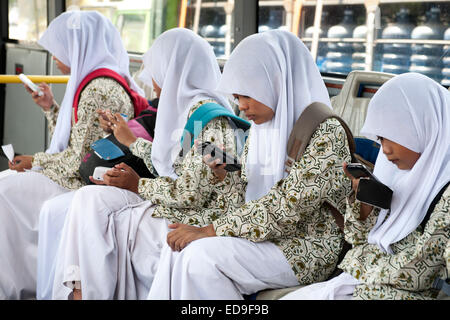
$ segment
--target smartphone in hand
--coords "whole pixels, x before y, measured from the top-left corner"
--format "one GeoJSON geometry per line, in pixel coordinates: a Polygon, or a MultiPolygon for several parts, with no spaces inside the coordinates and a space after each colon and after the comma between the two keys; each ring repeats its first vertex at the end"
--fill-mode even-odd
{"type": "Polygon", "coordinates": [[[209,142],[204,142],[198,147],[197,151],[200,155],[204,156],[208,154],[210,155],[212,159],[211,161],[217,159],[221,159],[222,163],[225,163],[226,165],[224,169],[230,172],[237,171],[241,170],[241,165],[238,159],[227,154],[221,149],[209,142]]]}
{"type": "Polygon", "coordinates": [[[38,86],[31,81],[28,77],[23,74],[20,74],[19,77],[20,80],[30,88],[33,92],[37,92],[40,97],[43,96],[43,93],[38,86]]]}
{"type": "Polygon", "coordinates": [[[367,167],[360,163],[350,163],[348,164],[347,165],[347,169],[350,174],[356,179],[363,178],[370,178],[374,180],[379,181],[378,180],[371,172],[367,167]]]}
{"type": "Polygon", "coordinates": [[[346,166],[348,171],[355,179],[360,179],[358,185],[358,189],[356,193],[356,199],[367,204],[380,208],[384,209],[388,209],[390,208],[393,192],[392,190],[381,182],[371,173],[369,169],[362,164],[358,163],[351,163],[346,166]]]}

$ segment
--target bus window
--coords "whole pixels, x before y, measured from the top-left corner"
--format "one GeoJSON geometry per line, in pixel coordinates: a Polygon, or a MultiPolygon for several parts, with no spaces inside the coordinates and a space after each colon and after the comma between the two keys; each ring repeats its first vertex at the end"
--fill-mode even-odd
{"type": "Polygon", "coordinates": [[[269,0],[259,0],[259,32],[274,29],[285,29],[297,34],[311,50],[321,72],[346,75],[353,70],[379,71],[397,74],[408,72],[418,72],[426,75],[445,85],[450,85],[450,59],[449,55],[450,41],[450,1],[429,1],[425,0],[407,1],[382,0],[376,1],[354,0],[350,1],[334,0],[321,1],[322,6],[318,8],[318,1],[308,0],[273,1],[269,0]],[[318,29],[318,40],[313,39],[315,29],[318,29]],[[373,25],[373,34],[368,34],[369,25],[373,25]],[[316,18],[316,12],[322,16],[316,18]]]}
{"type": "Polygon", "coordinates": [[[70,0],[66,0],[66,6],[69,10],[77,8],[81,10],[96,10],[108,17],[118,29],[120,33],[125,46],[129,52],[140,53],[146,52],[155,38],[160,34],[166,30],[177,26],[177,20],[172,17],[178,17],[178,11],[182,0],[126,0],[120,1],[70,0]]]}
{"type": "Polygon", "coordinates": [[[184,17],[182,12],[179,20],[185,22],[180,25],[192,30],[207,40],[212,46],[217,57],[220,58],[227,58],[231,52],[231,49],[233,45],[233,18],[234,0],[223,0],[219,1],[215,0],[194,0],[190,1],[180,1],[186,5],[186,9],[184,17]]]}
{"type": "Polygon", "coordinates": [[[128,51],[135,52],[145,52],[149,45],[150,39],[147,41],[143,41],[143,31],[145,34],[146,28],[146,18],[147,14],[139,12],[134,13],[132,12],[118,12],[115,20],[115,24],[119,31],[123,40],[124,44],[128,51]]]}
{"type": "Polygon", "coordinates": [[[34,42],[38,40],[45,30],[47,26],[47,0],[8,0],[9,10],[8,18],[9,22],[9,38],[15,40],[30,41],[34,42]]]}

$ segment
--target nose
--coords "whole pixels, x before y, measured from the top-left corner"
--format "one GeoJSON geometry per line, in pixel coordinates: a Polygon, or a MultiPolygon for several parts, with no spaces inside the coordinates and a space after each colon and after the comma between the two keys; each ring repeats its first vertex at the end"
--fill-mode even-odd
{"type": "Polygon", "coordinates": [[[392,153],[392,149],[389,144],[389,142],[388,144],[384,138],[381,142],[382,150],[385,155],[390,155],[392,153]]]}

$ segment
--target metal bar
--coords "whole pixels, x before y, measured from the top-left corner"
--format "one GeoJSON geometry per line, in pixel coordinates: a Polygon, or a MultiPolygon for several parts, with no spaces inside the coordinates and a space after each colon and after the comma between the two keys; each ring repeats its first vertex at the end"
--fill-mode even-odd
{"type": "Polygon", "coordinates": [[[240,0],[236,1],[235,0],[234,11],[233,10],[235,24],[234,27],[234,37],[235,41],[232,47],[236,47],[238,43],[246,37],[250,35],[258,32],[258,0],[240,0]]]}
{"type": "Polygon", "coordinates": [[[298,36],[299,36],[299,29],[301,16],[302,6],[302,0],[296,0],[295,3],[294,11],[294,15],[292,27],[291,32],[298,36]]]}
{"type": "Polygon", "coordinates": [[[202,6],[202,0],[197,0],[196,3],[194,16],[193,29],[193,33],[194,31],[197,35],[199,32],[199,28],[200,14],[202,6]]]}
{"type": "Polygon", "coordinates": [[[234,0],[228,0],[227,4],[224,8],[226,15],[226,24],[227,28],[225,36],[225,52],[224,52],[226,57],[230,57],[229,56],[231,52],[231,44],[232,40],[231,36],[232,16],[234,8],[234,0]]]}
{"type": "MultiPolygon", "coordinates": [[[[67,83],[70,77],[68,76],[53,76],[31,75],[27,75],[27,76],[32,82],[37,83],[45,82],[46,83],[63,84],[67,83]]],[[[21,83],[23,82],[19,79],[18,75],[0,75],[0,83],[21,83]]]]}
{"type": "Polygon", "coordinates": [[[50,24],[51,21],[62,13],[66,11],[66,1],[64,0],[48,0],[47,3],[47,24],[50,24]]]}
{"type": "Polygon", "coordinates": [[[396,43],[415,44],[425,44],[444,45],[450,45],[450,40],[434,40],[420,39],[422,40],[416,39],[378,39],[374,42],[377,43],[396,43]]]}
{"type": "Polygon", "coordinates": [[[374,52],[375,30],[375,26],[376,14],[378,7],[379,0],[365,0],[366,13],[367,11],[366,18],[367,31],[366,40],[367,40],[365,54],[365,71],[373,71],[374,52]]]}
{"type": "MultiPolygon", "coordinates": [[[[6,42],[9,37],[9,21],[8,17],[9,9],[8,11],[9,1],[0,1],[0,73],[6,73],[6,42]]],[[[4,128],[5,99],[6,93],[6,85],[0,85],[0,143],[3,144],[4,128]]]]}
{"type": "Polygon", "coordinates": [[[182,0],[179,24],[178,25],[179,28],[184,28],[186,23],[187,5],[187,0],[182,0]]]}
{"type": "MultiPolygon", "coordinates": [[[[364,0],[326,0],[325,5],[353,5],[364,4],[364,0]]],[[[260,1],[260,6],[282,6],[283,0],[279,0],[277,1],[260,1]]],[[[406,2],[413,3],[417,3],[438,2],[448,2],[448,0],[409,0],[406,2]]],[[[406,0],[380,0],[380,3],[387,4],[404,3],[406,0]]],[[[315,6],[318,2],[314,0],[303,0],[303,6],[315,6]]]]}

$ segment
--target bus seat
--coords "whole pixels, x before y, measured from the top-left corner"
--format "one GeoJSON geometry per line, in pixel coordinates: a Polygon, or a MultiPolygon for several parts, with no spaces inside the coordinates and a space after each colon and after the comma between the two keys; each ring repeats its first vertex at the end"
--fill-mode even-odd
{"type": "Polygon", "coordinates": [[[274,289],[264,290],[257,293],[255,299],[253,300],[278,300],[280,299],[289,293],[294,291],[303,287],[305,287],[305,285],[298,285],[300,286],[288,287],[289,288],[274,289]]]}
{"type": "Polygon", "coordinates": [[[367,112],[367,108],[370,100],[370,96],[364,96],[365,91],[376,91],[374,90],[364,90],[369,87],[380,87],[385,82],[396,75],[392,74],[379,72],[359,71],[353,71],[349,73],[339,94],[331,98],[331,102],[334,110],[340,117],[346,121],[354,136],[359,136],[360,132],[365,120],[367,112]]]}

